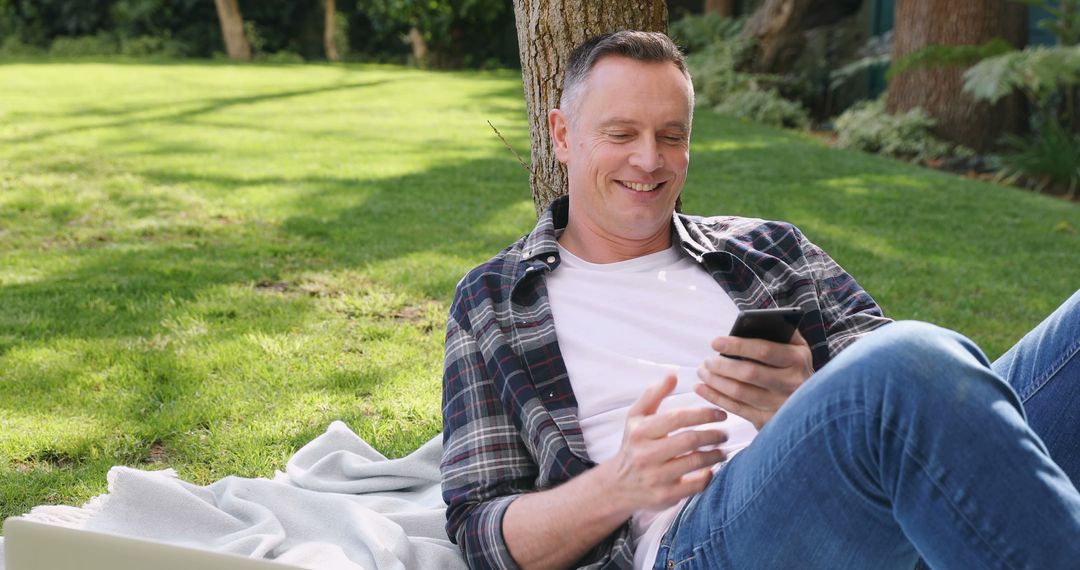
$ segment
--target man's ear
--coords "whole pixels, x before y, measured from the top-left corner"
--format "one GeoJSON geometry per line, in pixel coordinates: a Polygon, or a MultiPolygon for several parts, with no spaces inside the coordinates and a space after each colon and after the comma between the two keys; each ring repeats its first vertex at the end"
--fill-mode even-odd
{"type": "Polygon", "coordinates": [[[569,125],[568,118],[564,112],[560,109],[556,108],[549,111],[548,118],[548,123],[553,149],[557,158],[561,163],[566,164],[569,159],[569,148],[568,133],[569,125]]]}

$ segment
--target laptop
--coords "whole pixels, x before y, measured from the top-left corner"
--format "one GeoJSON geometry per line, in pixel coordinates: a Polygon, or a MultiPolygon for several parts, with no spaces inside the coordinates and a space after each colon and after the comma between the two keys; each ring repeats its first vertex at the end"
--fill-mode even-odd
{"type": "Polygon", "coordinates": [[[5,570],[62,570],[66,569],[99,570],[301,570],[297,567],[263,559],[255,559],[153,541],[57,526],[10,517],[4,524],[4,538],[5,570]]]}

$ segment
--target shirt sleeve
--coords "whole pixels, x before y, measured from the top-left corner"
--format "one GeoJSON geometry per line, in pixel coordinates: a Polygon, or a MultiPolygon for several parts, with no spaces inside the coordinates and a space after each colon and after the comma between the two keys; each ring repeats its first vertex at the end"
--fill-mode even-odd
{"type": "MultiPolygon", "coordinates": [[[[443,409],[444,450],[440,467],[443,497],[447,505],[447,532],[450,539],[459,546],[470,568],[491,568],[506,569],[518,568],[506,546],[502,531],[502,520],[508,506],[522,493],[532,490],[538,469],[522,441],[519,429],[505,409],[499,392],[507,387],[490,373],[496,366],[488,367],[462,299],[460,285],[448,320],[444,362],[443,409]]],[[[492,321],[487,329],[497,328],[492,321]]]]}
{"type": "Polygon", "coordinates": [[[830,359],[864,335],[893,321],[883,315],[882,309],[866,291],[836,262],[822,249],[809,241],[798,229],[794,228],[814,281],[827,339],[830,359]]]}

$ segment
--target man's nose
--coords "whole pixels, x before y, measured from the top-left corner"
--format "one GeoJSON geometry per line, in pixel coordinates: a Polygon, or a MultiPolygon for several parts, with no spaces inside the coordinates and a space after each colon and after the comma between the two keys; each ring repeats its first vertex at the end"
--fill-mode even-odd
{"type": "Polygon", "coordinates": [[[662,167],[664,163],[664,159],[660,152],[660,148],[656,140],[650,137],[642,137],[635,145],[630,157],[630,164],[647,172],[652,172],[662,167]]]}

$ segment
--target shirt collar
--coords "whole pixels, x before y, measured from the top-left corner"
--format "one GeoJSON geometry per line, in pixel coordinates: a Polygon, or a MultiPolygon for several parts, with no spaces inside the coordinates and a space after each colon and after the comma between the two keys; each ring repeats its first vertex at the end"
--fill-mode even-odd
{"type": "Polygon", "coordinates": [[[540,216],[535,227],[525,239],[522,255],[523,261],[528,261],[545,254],[551,254],[558,255],[558,249],[557,232],[565,228],[568,220],[568,207],[569,201],[568,196],[564,195],[553,200],[540,216]]]}

